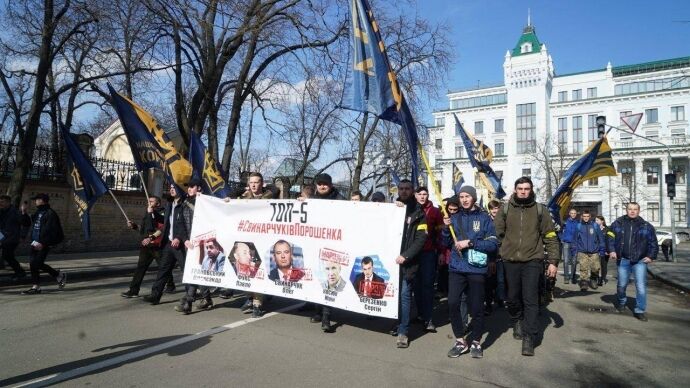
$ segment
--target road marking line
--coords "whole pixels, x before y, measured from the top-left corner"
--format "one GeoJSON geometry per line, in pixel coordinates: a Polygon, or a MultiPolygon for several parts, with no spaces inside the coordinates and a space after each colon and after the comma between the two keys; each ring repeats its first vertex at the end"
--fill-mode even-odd
{"type": "Polygon", "coordinates": [[[199,339],[217,334],[255,322],[286,312],[294,310],[303,305],[303,303],[298,303],[266,314],[258,318],[248,318],[180,338],[144,349],[85,366],[77,368],[64,372],[45,376],[15,385],[14,387],[42,387],[73,379],[89,373],[115,365],[126,362],[132,359],[139,358],[190,342],[199,339]]]}

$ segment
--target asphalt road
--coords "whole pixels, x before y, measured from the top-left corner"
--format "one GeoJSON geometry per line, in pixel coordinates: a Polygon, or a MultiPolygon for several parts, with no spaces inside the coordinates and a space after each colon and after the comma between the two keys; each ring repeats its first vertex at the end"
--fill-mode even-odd
{"type": "Polygon", "coordinates": [[[173,311],[175,301],[183,294],[165,295],[163,305],[151,306],[140,300],[125,300],[118,295],[128,284],[129,278],[109,278],[69,283],[65,291],[57,291],[53,285],[45,285],[41,296],[21,296],[18,288],[0,288],[0,386],[57,384],[61,386],[151,387],[156,386],[221,386],[244,387],[272,386],[299,387],[326,386],[360,387],[443,386],[561,386],[576,387],[629,386],[662,387],[685,386],[690,379],[690,297],[650,279],[648,322],[636,321],[630,311],[620,316],[612,307],[614,282],[594,291],[582,293],[567,284],[561,296],[540,315],[545,337],[532,358],[520,356],[520,342],[511,338],[506,311],[499,310],[489,317],[483,359],[472,359],[467,354],[451,360],[445,356],[453,341],[442,302],[434,315],[441,324],[437,334],[423,334],[419,325],[413,326],[412,341],[408,349],[396,349],[394,337],[386,334],[392,321],[342,312],[336,315],[338,326],[335,334],[322,334],[318,324],[309,323],[309,312],[297,312],[295,301],[274,299],[269,306],[270,311],[285,310],[254,321],[239,312],[242,298],[227,301],[217,298],[215,309],[184,316],[173,311]]]}

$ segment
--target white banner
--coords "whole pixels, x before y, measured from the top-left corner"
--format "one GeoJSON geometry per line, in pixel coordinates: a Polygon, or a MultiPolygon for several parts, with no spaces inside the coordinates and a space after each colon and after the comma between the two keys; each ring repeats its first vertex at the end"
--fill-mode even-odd
{"type": "Polygon", "coordinates": [[[214,197],[199,195],[196,201],[191,237],[194,248],[188,249],[183,282],[215,287],[229,288],[296,299],[380,317],[397,318],[399,266],[394,262],[400,251],[405,209],[392,204],[325,200],[232,200],[228,203],[214,197]]]}

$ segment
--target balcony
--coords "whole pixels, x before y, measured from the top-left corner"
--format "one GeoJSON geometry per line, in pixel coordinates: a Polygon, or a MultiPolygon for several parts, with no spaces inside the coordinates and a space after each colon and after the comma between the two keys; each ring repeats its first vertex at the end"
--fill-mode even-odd
{"type": "MultiPolygon", "coordinates": [[[[612,148],[617,149],[642,148],[655,147],[660,147],[660,145],[647,139],[632,137],[634,138],[627,139],[615,140],[610,142],[612,148]]],[[[687,136],[683,135],[684,136],[666,136],[654,139],[668,146],[687,146],[689,140],[687,136]]]]}

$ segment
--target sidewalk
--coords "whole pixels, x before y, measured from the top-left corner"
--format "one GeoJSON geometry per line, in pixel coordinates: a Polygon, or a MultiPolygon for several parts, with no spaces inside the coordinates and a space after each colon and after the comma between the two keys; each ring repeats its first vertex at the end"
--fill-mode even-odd
{"type": "MultiPolygon", "coordinates": [[[[57,270],[61,270],[66,272],[68,277],[68,281],[73,280],[92,278],[110,276],[122,276],[131,275],[134,271],[136,267],[138,259],[138,251],[116,251],[114,252],[86,252],[66,254],[49,254],[46,263],[57,270]]],[[[18,282],[14,282],[10,279],[14,274],[9,266],[0,271],[0,287],[31,283],[27,256],[21,256],[17,258],[21,265],[27,272],[27,277],[18,282]]],[[[42,272],[41,277],[41,283],[50,284],[53,280],[50,276],[42,272]]],[[[154,261],[149,270],[156,269],[156,264],[154,261]]]]}
{"type": "Polygon", "coordinates": [[[647,267],[650,275],[674,287],[684,291],[690,293],[690,243],[684,242],[677,247],[677,252],[676,256],[677,262],[665,262],[663,254],[660,251],[656,261],[647,267]]]}

